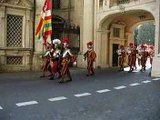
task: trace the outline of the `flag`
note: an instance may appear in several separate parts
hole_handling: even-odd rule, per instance
[[[39,23],[36,30],[36,37],[39,39],[43,38],[44,42],[44,44],[46,44],[48,35],[52,34],[52,29],[51,14],[51,7],[50,0],[45,0],[44,6],[43,6],[40,19],[39,22]]]

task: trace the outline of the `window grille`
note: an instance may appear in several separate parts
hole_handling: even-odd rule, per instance
[[[6,59],[6,64],[9,65],[23,65],[23,56],[7,56]]]
[[[125,4],[130,2],[130,0],[117,0],[117,4],[119,5],[120,4]]]
[[[113,28],[113,36],[116,37],[120,37],[120,28]]]
[[[9,15],[7,15],[7,47],[22,47],[22,32],[23,20],[23,16]]]

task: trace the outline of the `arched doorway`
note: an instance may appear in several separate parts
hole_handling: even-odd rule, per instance
[[[58,16],[54,16],[56,15],[52,16],[52,29],[53,31],[51,37],[52,40],[56,38],[59,39],[61,39],[64,29],[65,21],[62,17]]]
[[[119,13],[111,14],[105,17],[104,18],[100,23],[100,28],[97,39],[101,39],[100,43],[99,41],[99,46],[101,46],[101,53],[103,50],[103,54],[100,55],[100,61],[98,64],[103,67],[103,66],[110,67],[117,66],[118,64],[118,57],[115,52],[119,45],[121,44],[125,46],[127,48],[130,42],[134,43],[134,36],[133,27],[139,23],[141,23],[147,21],[154,21],[154,17],[153,16],[150,12],[143,10],[129,10],[131,11],[127,11],[124,13]],[[126,66],[127,64],[127,59],[126,57],[125,64]],[[144,16],[146,17],[141,17]],[[98,44],[98,41],[97,42]]]

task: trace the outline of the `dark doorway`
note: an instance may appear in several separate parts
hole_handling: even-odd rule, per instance
[[[112,58],[112,66],[118,66],[118,56],[117,52],[118,48],[119,45],[117,44],[113,44]]]
[[[60,40],[64,37],[66,37],[70,39],[70,47],[72,50],[74,54],[78,54],[78,53],[80,49],[80,28],[77,24],[77,27],[75,24],[67,22],[61,17],[56,15],[53,15],[52,18],[52,31],[51,40],[56,39],[60,39]]]
[[[52,15],[52,33],[51,37],[52,41],[54,39],[61,39],[62,35],[64,31],[64,28],[65,20],[59,16],[54,15],[53,17]]]

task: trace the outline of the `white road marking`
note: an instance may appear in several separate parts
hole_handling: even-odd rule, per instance
[[[99,90],[95,92],[102,93],[103,93],[111,91],[112,90],[106,89],[102,89],[104,90]]]
[[[131,86],[134,87],[132,86],[137,86],[141,84],[139,83],[133,83],[129,85]]]
[[[36,101],[30,101],[26,102],[18,103],[15,104],[19,107],[31,105],[38,104],[38,102]]]
[[[160,80],[160,78],[154,78],[156,79],[151,79],[155,81]]]
[[[126,88],[126,86],[117,86],[119,87],[115,87],[113,88],[117,90]]]
[[[152,82],[148,80],[144,80],[146,81],[142,81],[142,83],[146,84]]]
[[[1,105],[0,108],[1,111],[3,109]]]
[[[91,95],[91,93],[82,93],[80,94],[76,94],[73,96],[78,97],[82,97]]]
[[[36,101],[30,101],[26,102],[17,103],[15,104],[19,107],[31,105],[38,104],[38,102]],[[53,102],[54,101],[58,101],[68,99],[67,97],[61,96],[59,97],[57,97],[48,99],[48,100]],[[136,86],[141,85],[141,83],[142,83],[146,84],[151,82],[153,81],[148,80],[144,80],[146,81],[143,81],[140,83],[133,83],[128,85],[132,86]],[[74,94],[75,97],[83,97],[93,95],[90,93],[82,93],[78,94]],[[95,92],[100,93],[104,93],[112,91],[108,89],[101,89],[103,90],[98,90]],[[123,89],[128,87],[126,86],[122,86],[124,85],[115,87],[113,88],[117,90]],[[160,80],[160,78],[154,78],[156,79],[151,79],[155,81]],[[0,110],[3,110],[3,108],[4,107],[0,106]]]
[[[67,97],[61,96],[62,97],[58,97],[47,99],[50,101],[55,102],[53,101],[58,101],[68,99]]]

